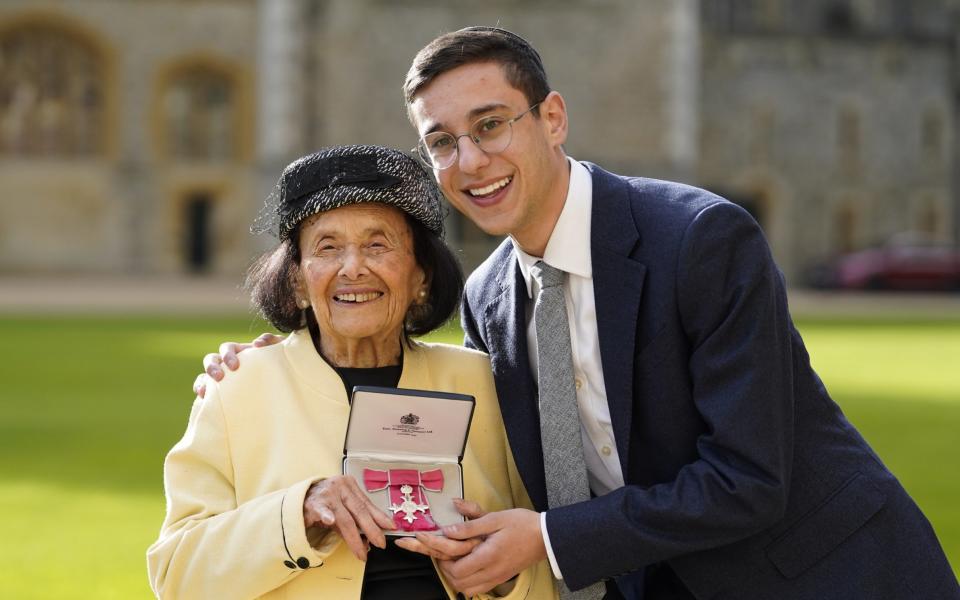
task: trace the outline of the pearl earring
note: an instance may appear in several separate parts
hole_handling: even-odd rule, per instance
[[[421,301],[425,301],[428,295],[427,290],[423,288],[419,290],[418,295],[418,296]]]
[[[310,304],[309,300],[305,299],[299,299],[298,303],[301,309],[305,309],[309,308]]]

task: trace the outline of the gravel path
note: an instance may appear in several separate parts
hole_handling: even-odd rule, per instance
[[[239,280],[232,280],[196,277],[170,278],[122,278],[99,276],[65,276],[60,278],[20,278],[0,277],[0,313],[65,314],[241,314],[249,310],[248,295],[240,289]]]

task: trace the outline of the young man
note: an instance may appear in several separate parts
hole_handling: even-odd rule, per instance
[[[509,236],[467,281],[462,320],[467,345],[490,353],[503,417],[516,462],[536,509],[486,514],[445,530],[446,539],[422,536],[407,545],[434,555],[456,586],[468,595],[487,589],[547,556],[566,597],[591,598],[960,598],[960,590],[928,521],[826,393],[790,320],[783,281],[758,225],[742,209],[703,190],[668,182],[618,176],[564,155],[568,119],[562,96],[549,88],[539,55],[524,39],[498,28],[473,27],[440,36],[416,55],[405,84],[408,113],[420,136],[420,147],[449,201],[489,234]],[[554,357],[536,342],[544,334],[535,312],[543,269],[561,270],[575,408],[580,436],[568,436],[576,461],[556,463],[557,439],[551,433],[554,398],[538,394],[554,381],[538,375]],[[555,501],[558,482],[577,481],[583,468],[589,489],[570,504]]]

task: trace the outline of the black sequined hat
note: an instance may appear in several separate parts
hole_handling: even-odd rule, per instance
[[[432,177],[415,159],[400,151],[380,146],[364,145],[351,145],[327,148],[298,159],[285,168],[277,184],[277,188],[268,200],[253,228],[255,234],[270,230],[282,241],[289,239],[299,223],[312,215],[348,205],[368,202],[388,204],[399,208],[438,235],[443,234],[442,196]]]

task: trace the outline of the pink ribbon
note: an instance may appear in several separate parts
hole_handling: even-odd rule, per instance
[[[366,490],[373,492],[387,489],[396,529],[404,531],[426,531],[438,529],[430,513],[429,506],[423,490],[439,492],[443,489],[443,472],[439,469],[423,472],[413,469],[392,469],[388,471],[364,468],[363,479]]]

